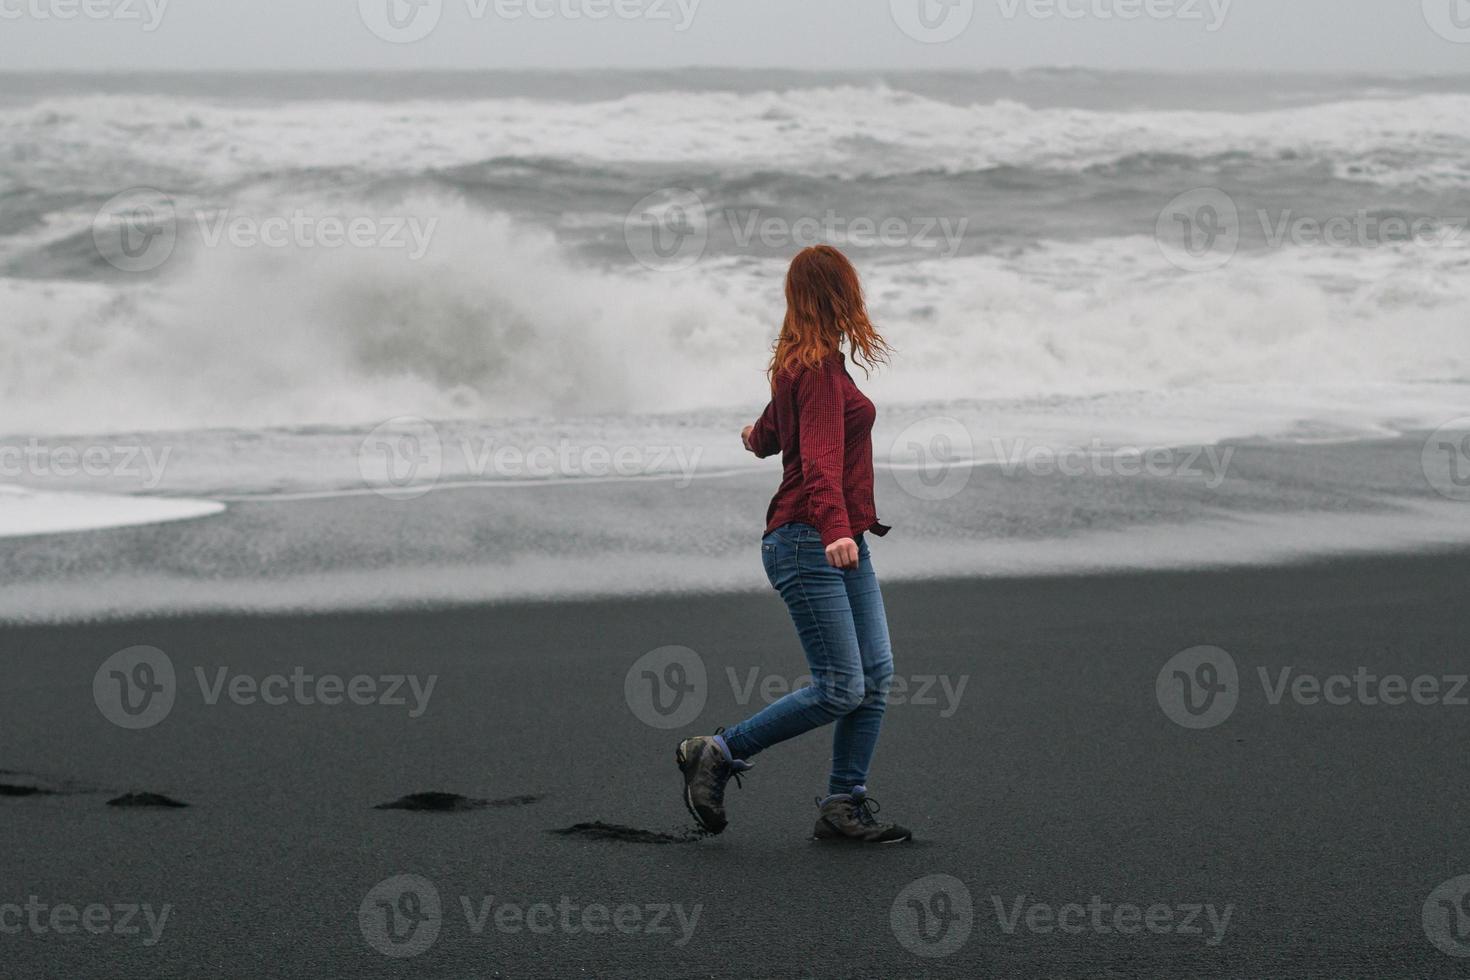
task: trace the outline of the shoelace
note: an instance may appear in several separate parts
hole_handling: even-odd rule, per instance
[[[880,804],[874,799],[866,795],[853,801],[852,806],[854,816],[863,826],[878,826],[875,814],[881,810]]]
[[[722,759],[720,764],[736,782],[737,787],[743,790],[743,783],[740,774],[753,768],[753,764],[742,760],[723,761]],[[723,803],[723,784],[716,787],[712,794],[716,802]],[[720,735],[726,730],[723,726],[715,730],[715,735]]]

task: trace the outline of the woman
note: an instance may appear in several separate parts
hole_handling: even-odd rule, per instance
[[[745,447],[761,459],[782,452],[784,477],[769,508],[761,552],[768,579],[786,602],[806,655],[813,681],[730,728],[682,741],[675,756],[685,778],[685,803],[703,828],[718,835],[726,826],[723,792],[729,779],[750,768],[750,758],[769,747],[823,725],[835,722],[832,765],[826,797],[819,797],[814,839],[894,844],[911,838],[908,830],[876,819],[877,804],[865,794],[868,771],[876,746],[893,669],[884,607],[865,536],[889,531],[875,519],[871,439],[875,409],[849,376],[842,346],[868,369],[885,360],[889,349],[868,318],[858,275],[849,261],[831,246],[805,248],[791,263],[786,282],[787,314],[768,370],[773,396],[757,423],[741,432]]]

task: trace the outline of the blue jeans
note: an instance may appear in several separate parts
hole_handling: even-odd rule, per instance
[[[723,733],[733,758],[746,759],[771,746],[828,723],[835,723],[829,793],[845,793],[865,784],[879,734],[894,669],[883,600],[864,536],[856,536],[860,559],[857,569],[843,570],[829,566],[817,529],[797,522],[776,529],[762,540],[762,559],[771,584],[785,600],[803,646],[812,678],[811,685],[795,690]]]

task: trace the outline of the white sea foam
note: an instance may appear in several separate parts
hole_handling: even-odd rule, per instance
[[[440,219],[429,254],[417,262],[385,249],[203,249],[175,260],[170,276],[142,285],[0,279],[0,339],[9,355],[0,367],[0,415],[5,433],[31,434],[361,423],[405,414],[436,418],[540,418],[682,412],[748,404],[763,397],[763,357],[781,316],[780,261],[713,257],[680,274],[590,269],[567,258],[551,235],[454,201],[425,201],[412,208]],[[867,386],[885,406],[948,399],[1027,399],[1197,388],[1214,384],[1332,386],[1470,380],[1470,302],[1460,285],[1470,265],[1470,250],[1397,246],[1351,250],[1297,248],[1242,255],[1217,273],[1185,274],[1167,264],[1149,238],[1122,238],[1045,244],[1015,254],[863,265],[873,312],[899,353]]]
[[[343,167],[367,173],[415,173],[506,156],[547,157],[598,164],[643,162],[820,175],[861,175],[980,170],[1003,166],[1073,171],[1140,155],[1169,154],[1200,158],[1225,154],[1326,161],[1340,176],[1389,184],[1455,188],[1470,185],[1469,95],[1429,94],[1397,98],[1352,98],[1327,104],[1249,112],[1033,108],[1013,100],[961,105],[877,85],[755,92],[655,92],[592,103],[520,98],[449,101],[294,101],[275,104],[151,95],[68,96],[0,109],[0,142],[13,147],[16,170],[46,175],[48,185],[105,173],[135,182],[175,173],[222,182],[281,170]]]
[[[197,518],[222,512],[226,505],[214,501],[171,498],[139,497],[85,493],[37,491],[14,486],[0,485],[0,538],[62,533],[150,524]]]

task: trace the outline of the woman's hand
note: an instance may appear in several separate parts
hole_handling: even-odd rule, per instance
[[[846,537],[837,540],[826,547],[825,552],[830,566],[845,570],[857,568],[859,561],[859,550],[853,538]]]
[[[750,439],[754,426],[748,425],[741,431],[741,439],[745,449],[753,453],[756,451],[751,444]]]

